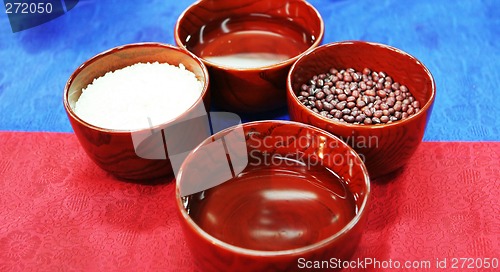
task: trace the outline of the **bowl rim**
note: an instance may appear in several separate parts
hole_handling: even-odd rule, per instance
[[[362,217],[368,213],[367,207],[371,196],[371,183],[368,171],[361,157],[348,145],[339,138],[329,132],[311,125],[293,121],[277,120],[264,120],[249,122],[230,127],[218,132],[212,136],[206,139],[189,153],[179,169],[175,184],[175,194],[177,209],[180,213],[182,218],[190,228],[205,240],[226,250],[249,256],[258,256],[262,257],[296,255],[310,252],[327,245],[339,239],[354,228],[358,224]],[[292,249],[271,251],[250,249],[230,244],[212,236],[200,227],[187,213],[183,205],[180,193],[180,188],[179,184],[181,179],[189,157],[192,155],[205,144],[220,135],[224,135],[239,126],[254,126],[267,123],[282,124],[296,126],[318,132],[336,141],[340,144],[347,148],[347,151],[361,162],[360,165],[363,175],[366,192],[362,203],[358,209],[356,214],[343,228],[326,238],[309,245]]]
[[[209,88],[209,77],[207,68],[200,58],[190,52],[176,46],[158,42],[141,42],[139,43],[134,43],[126,44],[114,47],[97,54],[83,62],[71,75],[65,85],[63,95],[63,104],[66,111],[70,118],[76,121],[81,125],[97,131],[109,133],[126,134],[149,130],[156,130],[164,127],[167,125],[180,119],[193,109],[203,102],[204,97],[206,96]],[[69,90],[76,77],[91,64],[103,57],[125,49],[134,48],[142,48],[153,47],[162,48],[167,50],[173,50],[185,54],[190,57],[199,65],[202,70],[204,82],[200,95],[194,103],[183,113],[171,119],[151,127],[135,129],[115,129],[100,127],[87,122],[79,117],[69,103]]]
[[[313,5],[308,2],[304,0],[299,0],[295,2],[300,2],[306,5],[309,9],[313,11],[320,24],[319,33],[314,41],[307,49],[293,57],[287,59],[274,64],[258,67],[248,68],[234,67],[222,65],[216,63],[205,59],[201,57],[199,57],[207,66],[216,68],[222,70],[228,71],[251,72],[258,72],[270,70],[278,68],[283,68],[289,66],[294,63],[302,56],[308,52],[319,46],[322,42],[324,37],[325,28],[325,24],[323,19],[320,13]],[[192,53],[187,47],[184,42],[181,41],[179,34],[181,22],[187,15],[192,9],[199,5],[206,0],[199,0],[189,6],[182,12],[178,18],[174,27],[174,39],[176,44],[181,48]]]
[[[302,109],[306,110],[316,117],[336,126],[348,128],[363,129],[383,129],[389,127],[401,126],[403,124],[415,120],[419,117],[427,112],[433,105],[436,94],[436,86],[434,78],[428,68],[418,59],[412,55],[402,50],[392,46],[381,43],[357,40],[349,40],[347,41],[332,42],[317,47],[303,55],[292,65],[288,73],[286,81],[287,99],[292,99],[295,104],[299,105]],[[292,83],[292,75],[300,64],[305,59],[311,54],[314,54],[316,51],[325,50],[339,46],[350,45],[356,45],[358,44],[365,44],[374,47],[378,47],[387,50],[406,56],[420,66],[431,81],[431,95],[422,108],[416,113],[408,117],[409,118],[399,120],[392,123],[378,124],[371,124],[367,125],[363,124],[358,124],[344,123],[332,120],[328,118],[315,113],[311,111],[301,104],[293,90]]]

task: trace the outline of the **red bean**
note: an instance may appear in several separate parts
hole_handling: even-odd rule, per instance
[[[370,96],[375,96],[376,94],[374,90],[367,90],[366,92],[365,90],[365,95]]]
[[[328,102],[323,102],[322,105],[325,110],[330,111],[335,107],[330,103]]]
[[[334,117],[339,119],[342,118],[342,114],[343,115],[341,111],[337,111],[334,115]]]
[[[389,107],[393,107],[395,105],[396,99],[393,97],[388,97],[386,101],[386,103]]]
[[[380,90],[375,93],[381,98],[385,98],[387,94],[386,93],[384,90]]]
[[[331,102],[334,98],[334,95],[333,94],[329,94],[325,99],[327,102]]]
[[[363,112],[366,116],[371,117],[372,117],[373,113],[372,112],[370,109],[366,108],[367,109],[363,110]]]
[[[343,117],[345,121],[349,123],[353,123],[355,121],[355,117],[354,117],[350,115],[344,115]]]
[[[397,82],[396,82],[392,84],[392,88],[394,91],[399,90],[400,86],[401,85]]]
[[[323,107],[324,107],[322,102],[320,100],[316,100],[315,105],[316,108],[321,111],[322,109],[323,111]]]
[[[359,99],[356,101],[356,106],[359,108],[361,108],[365,106],[366,104],[363,100]]]
[[[324,98],[325,97],[325,93],[322,91],[318,92],[317,92],[315,96],[316,98],[320,100]]]
[[[347,103],[348,102],[343,101],[341,102],[340,102],[336,104],[336,108],[339,110],[343,110],[345,107]]]

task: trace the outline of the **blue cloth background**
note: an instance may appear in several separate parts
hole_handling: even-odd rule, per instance
[[[324,43],[345,40],[363,40],[383,43],[397,47],[413,55],[422,61],[434,75],[437,85],[437,96],[432,117],[423,140],[432,141],[500,141],[500,78],[499,50],[500,38],[500,0],[474,0],[440,1],[432,0],[410,1],[390,0],[372,1],[364,0],[356,1],[310,0],[324,18],[326,29]],[[83,62],[96,54],[113,47],[133,42],[154,41],[174,44],[173,29],[178,16],[192,1],[165,1],[81,0],[77,6],[65,15],[40,26],[17,33],[12,33],[4,8],[0,8],[0,130],[66,132],[72,131],[62,105],[62,95],[64,86],[71,73]],[[265,115],[252,116],[247,119],[275,118],[287,119],[286,110]]]

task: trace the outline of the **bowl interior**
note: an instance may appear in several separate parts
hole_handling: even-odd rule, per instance
[[[207,240],[216,241],[225,247],[251,252],[259,251],[274,252],[300,248],[310,248],[334,239],[346,232],[354,226],[365,209],[370,188],[367,170],[359,157],[351,148],[334,136],[324,131],[311,126],[293,122],[271,121],[245,123],[237,128],[227,129],[206,140],[191,153],[183,164],[177,179],[177,201],[184,219]],[[332,221],[318,215],[327,201],[323,196],[331,197],[331,193],[342,187],[335,187],[339,177],[343,184],[353,196],[349,204],[335,202],[339,224],[334,231],[327,228],[335,225]],[[274,237],[276,224],[284,224],[283,228],[293,230],[284,234],[286,239],[271,239],[265,235]],[[280,188],[280,176],[285,177],[287,186],[295,180],[300,179],[298,187]],[[342,223],[344,209],[353,209],[353,216]],[[269,179],[265,178],[267,172],[250,172],[263,167],[271,170],[273,176]],[[295,207],[298,205],[302,208],[274,213],[276,207]],[[316,166],[329,169],[326,177],[317,170]],[[201,206],[205,209],[201,218],[196,215]],[[241,227],[235,228],[227,227],[237,221]],[[302,233],[299,238],[294,236],[294,227],[296,232]],[[304,164],[296,168],[296,161]],[[296,221],[300,212],[302,221]],[[304,184],[313,186],[313,190],[306,186]],[[329,221],[324,225],[320,222]]]
[[[293,66],[289,76],[291,86],[295,94],[299,93],[300,87],[315,75],[328,72],[330,68],[343,69],[352,68],[358,71],[362,71],[365,67],[378,72],[383,71],[392,78],[403,85],[406,85],[415,98],[420,102],[423,108],[429,103],[434,96],[434,82],[432,76],[425,66],[415,58],[408,54],[402,51],[392,47],[379,44],[358,41],[327,44],[319,47],[300,58]]]
[[[94,57],[86,62],[75,71],[66,85],[65,104],[69,112],[78,119],[73,110],[76,103],[82,92],[82,89],[87,87],[96,78],[103,76],[108,72],[118,70],[137,63],[155,62],[164,63],[177,66],[182,64],[189,70],[195,74],[198,80],[202,82],[204,87],[202,93],[206,91],[207,87],[207,80],[208,76],[205,71],[202,63],[191,55],[180,49],[171,46],[153,43],[146,43],[142,44],[135,44],[118,47],[102,53]]]
[[[319,44],[323,36],[324,26],[319,13],[305,1],[294,0],[260,1],[247,0],[239,1],[224,1],[204,0],[192,5],[180,16],[175,29],[175,37],[178,45],[185,48],[199,56],[205,57],[253,52],[265,52],[275,54],[283,54],[295,57],[309,48]],[[256,35],[253,39],[243,35],[242,31],[253,34],[267,32],[274,33],[263,38]],[[275,45],[283,41],[281,46]],[[223,36],[227,38],[219,38]]]

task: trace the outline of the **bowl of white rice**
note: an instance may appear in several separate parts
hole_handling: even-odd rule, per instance
[[[134,180],[147,183],[158,178],[169,176],[175,171],[176,165],[182,162],[184,153],[188,152],[210,134],[210,129],[207,114],[209,102],[209,82],[207,69],[200,59],[188,51],[169,45],[158,43],[138,43],[116,47],[95,56],[83,63],[70,77],[64,89],[63,103],[73,129],[84,150],[95,163],[104,170],[121,179]]]

